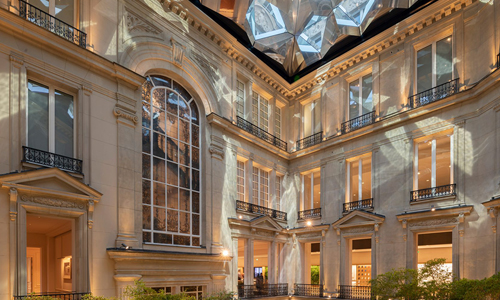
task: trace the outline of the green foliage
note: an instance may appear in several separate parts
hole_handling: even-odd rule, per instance
[[[442,267],[446,260],[444,259],[434,259],[427,262],[420,270],[404,269],[393,270],[384,274],[379,275],[376,279],[371,280],[372,292],[379,299],[385,300],[388,299],[403,299],[407,300],[420,299],[448,299],[450,292],[452,274],[444,269]]]
[[[500,272],[490,277],[481,280],[477,280],[463,279],[454,281],[452,284],[450,300],[481,300],[500,299]]]
[[[319,275],[320,273],[319,266],[311,266],[311,284],[319,284]]]
[[[36,295],[35,293],[31,293],[33,294],[29,294],[26,298],[23,299],[28,300],[54,300],[54,298],[50,296]]]
[[[224,290],[217,293],[215,293],[209,296],[204,298],[204,300],[231,300],[233,297],[233,292],[229,292]]]
[[[141,280],[135,282],[134,286],[127,286],[125,291],[125,295],[135,300],[196,300],[196,298],[192,296],[187,295],[183,293],[179,294],[171,295],[166,294],[163,290],[159,291],[156,291],[151,288],[147,287]]]
[[[109,298],[101,296],[94,296],[91,294],[87,294],[83,296],[83,300],[117,300],[117,299],[113,297],[111,298]]]

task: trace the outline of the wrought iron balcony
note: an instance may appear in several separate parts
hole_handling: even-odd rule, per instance
[[[250,203],[237,200],[236,203],[236,209],[240,211],[258,214],[263,215],[267,215],[273,218],[281,220],[287,220],[287,214],[286,212],[282,212],[274,209],[268,208]]]
[[[458,93],[459,87],[459,78],[452,80],[445,83],[430,89],[409,97],[409,101],[411,108],[416,108],[436,101],[452,95]]]
[[[237,117],[237,127],[238,127],[263,140],[275,146],[284,151],[287,151],[287,143],[273,135],[262,129],[250,122],[238,116]]]
[[[297,141],[296,151],[301,150],[307,148],[320,143],[323,141],[323,131],[322,131],[309,136]]]
[[[61,293],[55,292],[53,293],[32,293],[28,295],[16,296],[18,295],[14,296],[14,300],[23,300],[29,297],[30,298],[37,298],[48,297],[63,300],[79,300],[83,299],[85,295],[89,294],[91,293],[79,293],[75,292],[67,293]]]
[[[49,14],[30,4],[23,0],[19,0],[19,16],[67,40],[78,45],[83,48],[86,48],[86,33],[85,33]]]
[[[288,295],[288,283],[282,284],[268,284],[246,285],[238,285],[238,298],[243,299],[256,298],[265,297],[269,297],[284,296]]]
[[[323,297],[324,286],[319,284],[294,284],[294,295],[297,296],[302,296],[319,297]]]
[[[298,212],[298,220],[301,220],[315,218],[320,218],[321,216],[321,208],[317,208],[313,209],[301,211]]]
[[[39,165],[47,167],[55,167],[60,169],[66,171],[82,174],[82,160],[80,160],[73,158],[45,151],[23,146],[23,162]]]
[[[371,287],[369,286],[357,286],[343,285],[339,285],[339,298],[342,299],[357,299],[370,300],[372,296],[371,291]]]
[[[373,209],[373,198],[368,198],[370,199],[366,199],[357,201],[348,202],[343,204],[343,213],[344,213],[359,209]]]
[[[411,191],[410,193],[411,197],[410,202],[416,202],[430,199],[435,198],[451,196],[456,195],[456,184],[451,184],[447,185],[444,185],[436,187],[429,188]]]
[[[356,130],[374,123],[376,118],[375,111],[374,111],[367,113],[360,116],[352,119],[341,124],[341,133],[344,134]]]

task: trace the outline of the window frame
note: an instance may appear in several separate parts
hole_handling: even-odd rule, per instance
[[[281,211],[281,205],[282,207],[281,199],[282,201],[283,183],[283,175],[277,173],[276,175],[275,182],[275,196],[276,210]]]
[[[418,183],[419,168],[418,161],[418,146],[430,140],[431,142],[431,184],[430,188],[436,188],[437,177],[436,158],[437,148],[436,139],[445,136],[449,135],[450,141],[450,185],[455,183],[454,181],[455,177],[454,172],[454,133],[452,129],[414,139],[413,148],[413,190],[416,191],[423,188],[419,188]]]
[[[79,3],[80,0],[73,0],[73,24],[67,24],[73,27],[78,29],[80,28],[79,23],[80,20],[79,15],[80,8]],[[56,16],[55,9],[55,0],[47,0],[49,1],[48,14],[54,17],[60,19]],[[29,4],[35,6],[29,1],[31,0],[24,0]],[[41,10],[43,9],[38,7],[36,7]]]
[[[252,198],[252,203],[256,205],[268,208],[271,208],[269,199],[270,191],[269,189],[271,172],[254,164],[252,167],[252,185],[253,193]],[[262,180],[265,174],[267,174],[267,185]],[[257,182],[255,181],[256,177],[255,169],[257,172]],[[265,198],[261,197],[263,194],[268,196]],[[267,194],[264,188],[262,187],[267,187]]]
[[[246,89],[246,85],[244,81],[238,78],[237,80],[236,87],[236,102],[235,100],[236,115],[242,118],[244,118],[245,114],[245,110],[246,94],[247,93]],[[239,93],[241,91],[243,94],[241,98]],[[240,84],[242,88],[240,91]],[[241,108],[241,113],[240,111]]]
[[[373,88],[374,86],[374,79],[373,72],[371,68],[361,72],[347,82],[347,116],[346,121],[353,120],[351,119],[357,118],[363,115],[363,78],[370,75],[372,79],[371,80],[372,102],[372,106],[371,110],[367,113],[374,111],[375,108]],[[350,92],[350,88],[351,84],[357,82],[359,86],[359,96],[358,109],[357,116],[353,118],[350,117],[351,113],[350,103],[351,101]]]
[[[270,100],[267,98],[263,96],[255,90],[252,90],[252,123],[261,129],[267,132],[269,132],[269,118],[271,114],[270,111]],[[267,120],[266,118],[267,124],[264,128],[262,123],[261,125],[261,120],[263,117],[261,112],[263,111],[262,106],[262,102],[264,101],[268,102],[267,103]],[[255,94],[257,97],[257,107],[254,106]],[[257,111],[257,115],[254,110],[256,107]]]
[[[322,115],[320,107],[321,105],[321,98],[316,98],[316,99],[309,101],[305,102],[301,104],[302,108],[301,107],[302,113],[302,133],[301,131],[302,138],[306,138],[307,137],[312,136],[322,131]],[[306,134],[305,125],[306,127],[306,114],[305,110],[307,105],[313,105],[315,110],[311,109],[310,112],[310,121],[311,133],[307,135]],[[316,120],[316,111],[317,107],[319,110],[319,118],[320,119]],[[318,131],[316,131],[316,125],[320,125],[318,127]]]
[[[319,207],[321,208],[322,203],[321,198],[321,169],[319,168],[315,168],[317,169],[310,170],[301,174],[301,200],[300,205],[301,209],[298,210],[301,211],[306,211],[305,206],[305,192],[306,194],[305,187],[305,178],[307,175],[311,175],[310,192],[310,201],[311,201],[310,205],[310,209],[314,209],[314,175],[315,173],[319,173],[320,186],[319,201]]]
[[[236,176],[237,180],[236,179],[237,196],[237,200],[241,201],[246,202],[246,185],[245,180],[246,176],[245,175],[246,167],[246,163],[242,160],[237,159],[237,169],[236,167],[237,172]],[[242,178],[244,183],[241,186],[240,182],[241,177]],[[243,189],[243,193],[240,193],[240,187],[242,186]],[[240,170],[242,170],[242,175],[244,176],[240,176]],[[241,164],[243,168],[240,168],[240,164]]]
[[[413,94],[418,94],[418,78],[417,74],[418,70],[418,52],[423,49],[430,45],[431,45],[431,51],[432,59],[431,57],[432,67],[432,85],[431,89],[435,88],[437,83],[436,75],[436,43],[449,37],[451,37],[452,58],[451,75],[451,81],[457,78],[455,73],[456,60],[455,62],[456,54],[456,41],[455,30],[452,28],[448,28],[433,36],[431,38],[421,42],[417,43],[413,46],[413,65],[414,69],[413,76]]]
[[[274,122],[274,136],[275,136],[280,139],[281,139],[282,133],[282,125],[281,127],[282,121],[282,111],[283,107],[280,107],[276,104],[274,108],[274,117],[275,115]]]
[[[29,106],[29,90],[28,83],[33,82],[44,86],[49,89],[48,109],[49,127],[49,139],[48,143],[49,149],[46,151],[52,153],[59,155],[64,156],[55,152],[55,136],[56,132],[55,123],[55,92],[58,91],[73,97],[73,152],[70,158],[76,158],[77,148],[77,142],[78,124],[77,120],[78,112],[78,103],[77,94],[65,88],[61,88],[61,84],[52,83],[36,78],[28,77],[26,83],[25,112],[25,118],[24,122],[25,130],[25,143],[27,147],[31,147],[29,144],[28,122]]]
[[[373,198],[373,158],[372,153],[367,153],[362,155],[350,158],[346,160],[346,174],[345,203],[347,203],[365,200]],[[370,158],[370,197],[363,200],[362,193],[363,182],[362,179],[362,165],[363,159],[368,159],[366,158]],[[352,200],[352,194],[350,189],[351,185],[351,175],[350,177],[351,169],[351,164],[358,161],[358,194],[362,196],[357,200]]]

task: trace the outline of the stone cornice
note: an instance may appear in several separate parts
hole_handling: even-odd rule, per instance
[[[374,56],[388,48],[403,41],[434,23],[478,1],[476,0],[462,0],[439,2],[431,5],[396,25],[386,30],[375,38],[362,45],[351,50],[294,83],[290,84],[285,81],[271,69],[257,59],[246,49],[238,43],[213,21],[197,10],[189,1],[162,0],[162,5],[164,9],[174,13],[196,30],[205,36],[236,62],[253,73],[258,77],[283,96],[289,99],[293,99],[309,91],[314,87],[320,85],[344,71]],[[218,30],[211,29],[216,27]]]

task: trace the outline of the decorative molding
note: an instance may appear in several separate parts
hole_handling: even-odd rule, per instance
[[[11,62],[20,65],[24,65],[24,57],[22,55],[15,53],[11,53],[9,57]]]
[[[209,151],[211,154],[212,158],[214,158],[218,159],[222,161],[223,160],[225,155],[224,150],[223,148],[217,145],[213,144],[212,143],[209,147]]]
[[[490,207],[488,210],[488,214],[489,214],[491,218],[496,218],[497,212],[496,213],[496,208],[494,207]]]
[[[275,235],[275,233],[274,232],[260,231],[254,231],[254,234],[261,236],[268,237],[274,237]]]
[[[88,85],[86,84],[81,86],[81,91],[82,89],[83,93],[88,95],[92,94],[93,91],[92,86],[93,85]]]
[[[435,226],[452,224],[459,223],[459,219],[457,218],[442,218],[438,219],[433,219],[422,221],[410,222],[409,225],[410,228],[424,226]]]
[[[463,237],[464,235],[464,230],[462,229],[458,231],[460,232],[459,233],[460,237]]]
[[[404,229],[408,228],[407,227],[407,220],[403,220],[402,223],[403,230]]]
[[[212,63],[206,58],[202,54],[198,53],[194,50],[189,51],[189,56],[194,63],[199,67],[211,84],[216,91],[216,92],[221,88],[216,84],[221,78],[220,71],[216,64]]]
[[[141,17],[138,16],[127,9],[126,8],[127,13],[126,14],[126,25],[128,32],[140,31],[148,33],[157,35],[161,33],[162,31],[157,27],[152,24]]]
[[[343,233],[359,233],[372,232],[374,231],[374,227],[370,226],[362,226],[358,227],[355,227],[343,229],[342,230]]]
[[[407,234],[403,234],[403,239],[406,243],[407,239]]]
[[[171,38],[172,52],[172,59],[173,63],[179,67],[183,66],[182,65],[183,60],[186,47],[184,46],[178,42],[173,38]]]
[[[90,199],[87,203],[88,217],[87,215],[88,221],[88,228],[91,229],[93,228],[93,220],[94,204],[94,200]]]
[[[116,93],[116,100],[120,103],[122,103],[131,106],[131,108],[135,108],[137,101],[134,99],[124,95],[120,93]]]
[[[492,228],[493,233],[496,233],[497,231],[497,226],[495,225],[493,225]]]
[[[322,237],[321,232],[317,232],[313,233],[309,233],[303,234],[299,234],[299,238],[313,238]]]
[[[44,205],[49,206],[65,208],[70,208],[85,209],[85,203],[78,203],[66,200],[54,198],[50,198],[37,196],[21,195],[20,199],[25,202],[30,202]]]
[[[133,122],[135,124],[134,125],[138,123],[138,118],[135,112],[129,110],[118,104],[116,104],[115,109],[114,107],[113,114],[118,118],[123,118]]]
[[[9,212],[10,220],[12,221],[16,221],[17,216],[17,212],[11,211]]]

